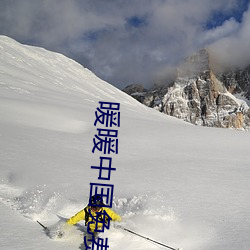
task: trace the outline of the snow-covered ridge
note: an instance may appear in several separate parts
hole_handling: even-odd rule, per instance
[[[95,76],[93,73],[76,62],[58,53],[52,52],[39,47],[23,45],[10,38],[4,36],[0,36],[0,68],[1,78],[0,83],[3,89],[8,89],[18,93],[34,95],[39,92],[39,97],[48,99],[47,95],[54,91],[61,93],[62,95],[69,91],[73,94],[79,97],[83,94],[99,101],[103,96],[112,100],[121,98],[125,105],[133,106],[137,104],[131,98],[127,98],[123,93],[108,83]],[[39,88],[44,92],[42,97]]]
[[[138,104],[134,99],[128,96],[113,86],[97,77],[90,71],[74,61],[58,53],[51,52],[42,48],[23,45],[10,38],[4,36],[0,36],[0,73],[1,103],[0,112],[8,108],[8,114],[2,115],[2,119],[13,119],[19,123],[37,127],[41,127],[54,130],[79,133],[88,128],[88,124],[81,118],[70,119],[75,112],[71,107],[75,105],[86,106],[90,103],[97,103],[105,99],[114,102],[122,102],[122,106],[133,110],[135,106],[144,110],[143,105]],[[61,109],[62,105],[70,101],[68,95],[73,97],[67,108]],[[50,106],[50,104],[61,104],[58,109],[58,105]],[[20,114],[20,105],[23,111]],[[33,103],[32,107],[29,102]]]

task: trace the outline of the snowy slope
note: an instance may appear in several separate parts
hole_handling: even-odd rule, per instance
[[[98,182],[98,172],[90,167],[99,163],[100,153],[91,153],[96,128],[93,124],[95,119],[95,111],[100,101],[121,102],[121,126],[119,130],[119,153],[113,156],[112,166],[117,170],[112,172],[109,184],[114,184],[115,190],[113,209],[123,217],[122,226],[173,247],[181,247],[185,250],[208,250],[217,249],[224,250],[237,249],[246,250],[250,248],[249,230],[250,206],[249,197],[250,193],[249,146],[250,136],[248,132],[198,127],[190,125],[146,107],[112,86],[98,78],[92,73],[75,62],[61,55],[39,48],[22,45],[9,38],[0,36],[0,150],[1,159],[0,168],[0,195],[1,227],[0,249],[78,249],[82,241],[79,231],[75,226],[63,240],[52,240],[45,236],[40,226],[34,221],[39,220],[50,226],[58,221],[57,214],[67,218],[84,207],[88,199],[90,182]],[[140,249],[148,250],[164,248],[118,229],[112,228],[102,237],[108,237],[110,248],[115,250]]]

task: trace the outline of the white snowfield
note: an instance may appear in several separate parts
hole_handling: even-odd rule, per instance
[[[123,217],[122,226],[171,247],[186,250],[250,250],[250,244],[250,136],[248,132],[194,126],[145,107],[124,93],[100,79],[91,72],[65,56],[39,48],[22,45],[7,37],[0,35],[0,203],[1,222],[0,227],[0,250],[47,249],[73,250],[78,249],[83,241],[81,225],[71,227],[62,239],[49,239],[35,220],[38,220],[52,228],[59,220],[57,214],[68,219],[87,204],[91,182],[113,184],[114,190],[113,209]],[[99,157],[104,155],[100,152],[92,153],[93,139],[101,125],[94,126],[95,113],[100,101],[120,103],[121,125],[118,129],[118,154],[111,154],[113,166],[117,171],[112,171],[110,181],[98,181],[99,171],[90,167],[100,165]],[[150,249],[168,249],[113,226],[99,237],[108,238],[109,248],[113,250]]]

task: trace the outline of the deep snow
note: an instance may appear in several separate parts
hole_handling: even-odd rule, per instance
[[[173,247],[180,247],[186,250],[209,250],[216,249],[225,250],[250,250],[250,201],[249,132],[194,126],[145,107],[127,95],[97,77],[91,72],[75,62],[61,55],[39,48],[22,45],[7,37],[0,36],[0,190],[1,231],[0,249],[78,249],[83,239],[77,227],[73,227],[63,239],[49,239],[36,222],[37,219],[51,227],[59,220],[57,216],[69,217],[84,207],[88,199],[90,182],[98,182],[98,172],[90,167],[98,164],[101,153],[91,153],[96,128],[94,124],[95,118],[95,111],[100,101],[117,102],[121,103],[121,126],[118,130],[119,153],[112,156],[113,161],[112,165],[117,171],[112,172],[109,184],[114,184],[115,189],[113,209],[123,217],[122,226]],[[104,233],[103,237],[108,237],[110,248],[114,250],[139,249],[164,249],[159,246],[121,230],[112,228]]]

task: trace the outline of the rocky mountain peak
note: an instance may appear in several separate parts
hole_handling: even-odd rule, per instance
[[[210,70],[210,65],[209,54],[207,50],[206,49],[202,49],[190,57],[189,57],[178,67],[177,72],[177,77],[193,77],[197,75],[201,75],[206,73],[206,72]]]
[[[249,86],[250,74],[243,70],[241,73],[229,72],[221,74],[215,74],[211,66],[210,56],[208,50],[203,49],[189,57],[178,67],[176,79],[173,84],[159,87],[155,87],[149,90],[137,91],[128,93],[139,101],[148,106],[156,109],[168,115],[171,115],[197,125],[216,127],[244,129],[250,128],[250,111],[249,107],[245,101],[237,98],[233,94],[237,92],[248,93],[244,88]]]

